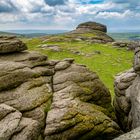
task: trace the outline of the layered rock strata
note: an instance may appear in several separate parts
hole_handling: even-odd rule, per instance
[[[94,30],[95,30],[99,31],[104,32],[106,33],[107,31],[107,27],[105,25],[95,22],[84,22],[86,23],[82,23],[78,25],[76,29],[79,30],[91,30],[89,31]]]

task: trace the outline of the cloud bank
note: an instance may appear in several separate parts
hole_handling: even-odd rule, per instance
[[[111,31],[112,30],[116,29],[120,30],[124,28],[139,30],[140,30],[140,12],[139,14],[140,8],[140,1],[136,0],[124,0],[126,1],[118,0],[23,0],[0,0],[0,30],[5,29],[72,29],[78,24],[82,22],[89,21],[95,21],[100,22],[104,24],[107,24]]]

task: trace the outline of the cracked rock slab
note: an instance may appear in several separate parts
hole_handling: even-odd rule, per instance
[[[18,139],[27,140],[37,140],[38,137],[40,133],[40,127],[38,122],[29,118],[24,118],[20,112],[13,108],[5,104],[0,104],[0,140],[20,140]]]

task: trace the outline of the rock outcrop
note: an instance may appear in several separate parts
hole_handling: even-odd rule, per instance
[[[106,109],[111,110],[110,101],[110,95],[108,91],[101,82],[96,74],[91,72],[86,68],[79,65],[73,64],[69,65],[68,61],[64,61],[59,63],[55,66],[56,72],[53,78],[54,90],[53,102],[52,104],[46,120],[46,127],[45,132],[46,140],[56,140],[63,139],[61,140],[69,139],[67,140],[77,139],[81,139],[86,140],[94,138],[99,139],[105,138],[106,139],[110,139],[114,136],[111,135],[117,135],[119,131],[119,127],[108,117],[109,113]]]
[[[15,52],[19,52],[23,51],[27,49],[27,46],[21,41],[14,36],[9,37],[5,36],[0,36],[0,54],[10,53]]]
[[[89,41],[87,42],[96,43],[106,43],[115,41],[111,38],[111,37],[106,34],[107,30],[107,27],[104,25],[99,23],[93,22],[84,22],[86,23],[82,23],[77,26],[76,30],[75,30],[69,33],[74,34],[87,34],[85,33],[89,34],[93,34],[89,37],[83,37],[82,39]]]
[[[121,48],[126,48],[128,50],[134,50],[138,47],[140,47],[140,43],[135,41],[136,42],[132,41],[131,42],[129,41],[130,42],[118,41],[114,41],[116,42],[112,42],[112,44],[114,47]]]
[[[53,43],[62,42],[77,42],[84,41],[92,44],[93,43],[105,43],[114,42],[114,39],[109,36],[106,34],[107,30],[107,27],[106,26],[99,23],[93,22],[86,22],[81,24],[80,24],[77,26],[75,30],[62,34],[43,37],[42,38],[43,42],[55,42]]]
[[[8,50],[7,41],[6,44],[1,45],[2,49],[0,57],[0,140],[37,140],[41,139],[48,140],[70,140],[74,139],[83,140],[88,140],[92,139],[105,140],[103,139],[109,140],[122,133],[119,127],[115,122],[116,118],[114,117],[114,113],[111,104],[111,99],[110,94],[108,90],[104,85],[99,78],[96,73],[92,72],[86,67],[81,65],[75,64],[73,59],[66,59],[62,61],[54,61],[48,60],[47,56],[39,54],[36,52],[21,51],[26,49],[18,49],[26,44],[21,42],[20,45],[14,44],[15,48],[11,52]],[[1,42],[5,42],[5,38],[9,41],[15,42],[18,40],[14,38],[1,37]],[[6,46],[7,51],[4,51]],[[10,48],[11,51],[11,45]]]
[[[81,30],[86,31],[90,31],[95,30],[99,31],[104,32],[106,33],[107,31],[107,27],[104,25],[99,23],[93,22],[84,22],[86,23],[82,23],[77,26],[76,30],[80,30],[83,31]]]
[[[115,140],[124,140],[124,138],[132,139],[140,139],[140,137],[138,133],[139,129],[135,129],[135,128],[140,127],[140,49],[139,47],[135,49],[135,55],[133,69],[130,70],[121,74],[117,75],[115,82],[115,93],[114,106],[116,111],[117,119],[118,117],[118,122],[120,126],[123,130],[127,132],[131,130],[133,131],[120,137],[117,139]],[[131,136],[131,138],[127,138],[130,136]],[[134,129],[136,130],[132,130]]]

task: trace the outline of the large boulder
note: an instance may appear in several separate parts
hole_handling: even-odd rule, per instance
[[[10,37],[4,36],[0,36],[0,54],[11,53],[15,52],[19,52],[23,51],[27,49],[27,46],[21,41],[15,37],[13,36],[8,36]]]
[[[115,82],[115,94],[114,105],[119,124],[122,129],[127,132],[138,127],[140,127],[140,49],[138,46],[135,51],[135,57],[134,62],[133,69],[132,69],[117,76]],[[136,134],[139,138],[137,139],[140,139],[140,136]],[[131,132],[135,132],[135,130]]]
[[[139,42],[131,41],[126,41],[128,42],[124,41],[114,41],[116,42],[112,42],[113,47],[118,48],[126,48],[128,50],[134,50],[138,47],[140,46]]]
[[[0,55],[0,113],[0,136],[0,140],[19,140],[17,139],[26,140],[35,140],[39,138],[47,140],[58,140],[83,139],[87,140],[94,139],[103,140],[104,138],[108,140],[113,138],[121,133],[122,133],[119,127],[115,122],[116,119],[114,115],[113,109],[111,105],[111,97],[109,91],[101,81],[96,73],[90,71],[89,69],[82,65],[74,64],[74,60],[69,58],[62,61],[54,61],[48,60],[47,56],[40,54],[36,52],[19,52],[15,51],[15,52]],[[15,38],[12,39],[14,43]],[[5,45],[2,46],[5,48]],[[6,45],[7,51],[8,49]]]
[[[46,119],[45,140],[60,140],[58,139],[66,140],[64,139],[70,140],[74,139],[83,140],[89,140],[94,138],[101,140],[105,139],[107,140],[111,139],[121,133],[121,132],[118,126],[112,119],[114,119],[112,112],[112,107],[110,103],[111,101],[110,94],[107,88],[105,87],[96,74],[90,71],[86,67],[79,65],[73,64],[69,65],[68,61],[63,61],[65,62],[60,62],[55,66],[56,72],[53,78],[53,85],[54,83],[53,90],[54,88],[53,102],[49,111]]]
[[[131,69],[123,73],[118,74],[116,77],[115,82],[115,87],[114,85],[115,90],[114,105],[116,113],[117,119],[118,117],[118,122],[120,126],[124,131],[128,131],[132,129],[130,128],[128,120],[131,107],[130,97],[129,95],[129,91],[130,85],[131,87],[133,83],[137,76],[137,75],[133,69]]]

